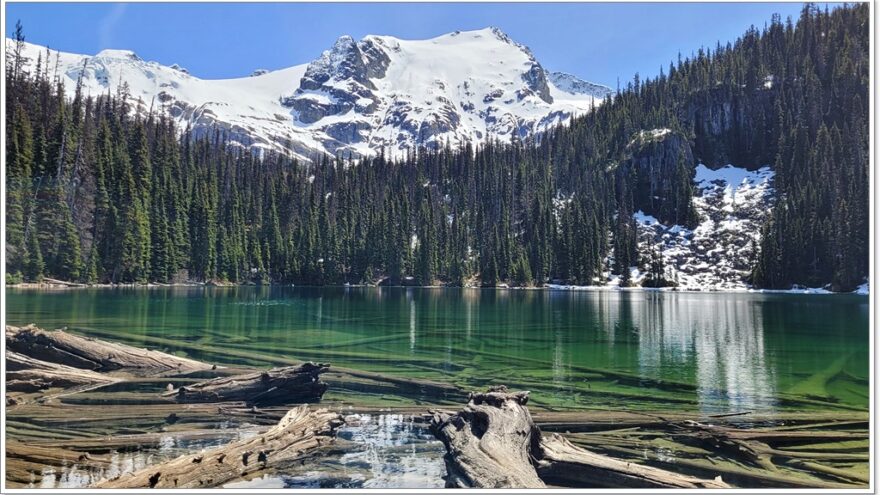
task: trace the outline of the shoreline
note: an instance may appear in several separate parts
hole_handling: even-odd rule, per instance
[[[613,285],[602,286],[596,285],[585,286],[560,284],[545,284],[541,286],[515,287],[500,285],[494,287],[430,285],[394,285],[384,286],[376,284],[306,285],[286,284],[241,284],[208,282],[150,283],[113,283],[89,284],[52,280],[47,282],[25,282],[14,284],[5,284],[5,288],[31,290],[35,289],[50,290],[83,289],[166,288],[227,288],[250,287],[288,287],[339,288],[397,288],[442,289],[515,290],[540,290],[564,292],[665,292],[703,294],[707,293],[724,294],[785,294],[808,295],[849,295],[870,296],[869,282],[862,284],[856,290],[849,292],[835,292],[822,288],[760,289],[746,287],[738,288],[686,288],[672,287],[661,288],[639,287],[621,287]]]

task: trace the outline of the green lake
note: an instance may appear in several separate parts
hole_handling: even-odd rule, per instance
[[[626,291],[493,290],[433,288],[177,287],[55,290],[7,289],[6,294],[7,324],[35,324],[46,329],[66,327],[77,333],[171,352],[219,364],[278,365],[279,359],[323,361],[332,365],[452,383],[469,390],[500,383],[532,392],[530,405],[555,409],[683,410],[709,414],[847,409],[867,410],[869,390],[869,300],[865,296]],[[352,405],[374,404],[407,405],[407,399],[334,392],[331,387],[324,399]],[[434,398],[424,397],[416,403],[430,403]]]

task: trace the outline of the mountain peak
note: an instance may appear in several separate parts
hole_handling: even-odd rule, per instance
[[[356,44],[352,36],[346,34],[341,36],[335,41],[333,46],[330,52],[345,52],[349,51],[354,48]]]
[[[489,30],[497,38],[502,41],[508,43],[512,42],[511,38],[500,28],[495,26],[491,26],[485,29]]]
[[[142,60],[135,52],[130,50],[116,49],[104,49],[94,56],[99,58],[120,59],[126,59],[138,61]]]

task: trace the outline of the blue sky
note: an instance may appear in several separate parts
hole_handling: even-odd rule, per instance
[[[347,33],[358,39],[368,34],[391,35],[406,39],[423,39],[453,31],[498,26],[516,40],[529,46],[542,64],[549,69],[569,72],[591,81],[614,86],[619,76],[622,84],[639,71],[643,78],[655,75],[681,52],[684,57],[702,47],[733,40],[751,25],[762,27],[774,13],[797,18],[802,3],[514,3],[416,3],[300,4],[258,3],[6,3],[5,21],[7,33],[11,33],[17,19],[22,21],[28,41],[65,51],[92,54],[106,48],[131,49],[146,59],[169,65],[176,62],[200,78],[243,77],[258,68],[277,69],[308,62],[330,47],[339,36]]]

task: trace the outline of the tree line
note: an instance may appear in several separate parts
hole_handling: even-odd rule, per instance
[[[652,274],[650,284],[661,285],[662,261],[654,246],[638,246],[633,214],[644,202],[645,172],[638,163],[641,131],[661,128],[685,139],[689,153],[672,154],[671,177],[655,194],[664,221],[692,226],[697,220],[692,202],[694,165],[774,166],[777,203],[768,221],[750,282],[762,287],[785,288],[795,284],[850,290],[863,281],[868,266],[868,7],[862,4],[822,11],[808,4],[796,22],[775,17],[761,31],[753,28],[735,42],[679,60],[653,80],[641,81],[638,76],[596,109],[540,136],[412,150],[405,158],[321,156],[305,163],[280,152],[257,153],[228,143],[220,131],[199,134],[177,128],[171,118],[132,99],[125,85],[93,98],[84,96],[79,85],[71,99],[51,68],[51,57],[22,61],[20,27],[6,61],[7,267],[8,281],[54,278],[88,282],[161,282],[222,280],[237,283],[345,284],[350,283],[528,285],[550,282],[598,284],[612,271],[628,283],[629,266],[641,264]]]

